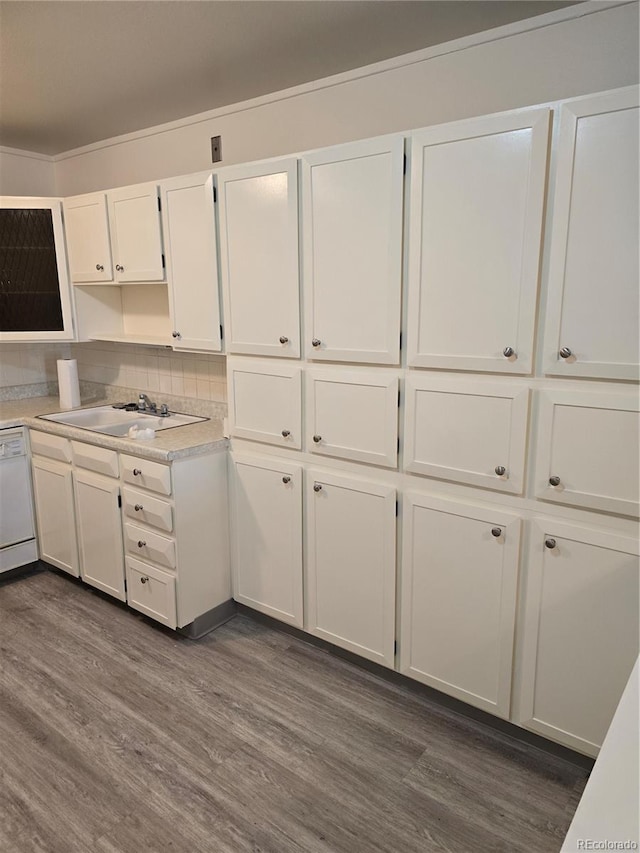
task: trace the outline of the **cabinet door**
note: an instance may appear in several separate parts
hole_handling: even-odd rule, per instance
[[[161,281],[165,278],[160,219],[158,189],[156,184],[143,184],[108,191],[109,215],[115,271],[115,278],[119,283]]]
[[[338,146],[306,154],[302,157],[303,251],[306,349],[308,358],[397,365],[399,359],[402,247],[404,139],[392,136]]]
[[[526,727],[589,755],[597,754],[638,654],[638,604],[639,598],[638,541],[545,519],[536,521],[533,527],[526,594],[526,611],[522,669],[521,723]]]
[[[42,559],[76,577],[80,576],[75,520],[72,475],[70,467],[50,460],[33,457],[32,463],[35,505],[37,519],[39,552]]]
[[[505,718],[509,717],[520,533],[520,520],[499,508],[480,508],[408,493],[404,503],[404,546],[401,574],[402,603],[400,665],[403,673],[464,701]]]
[[[175,629],[177,625],[176,600],[176,580],[174,576],[157,568],[128,557],[126,561],[127,591],[127,601],[128,605],[170,628]]]
[[[221,348],[219,293],[215,217],[213,197],[213,179],[210,173],[207,172],[163,182],[161,186],[162,212],[174,347],[178,349],[219,352]]]
[[[396,491],[387,485],[312,469],[307,471],[307,539],[305,584],[306,618],[305,628],[311,633],[363,657],[389,667],[394,666],[395,607]]]
[[[638,379],[639,329],[639,281],[638,138],[639,111],[638,86],[624,90],[575,100],[561,107],[557,173],[552,222],[545,352],[546,370],[551,374],[619,379]]]
[[[633,516],[638,516],[639,476],[640,418],[637,393],[620,394],[600,392],[561,392],[546,391],[539,393],[538,439],[536,481],[536,496],[545,500]]]
[[[405,434],[405,471],[518,494],[523,491],[529,393],[528,387],[511,382],[491,383],[409,374],[406,385]]]
[[[491,116],[434,127],[411,135],[411,192],[408,309],[408,363],[413,366],[528,374],[532,369],[533,348],[550,119],[549,109]]]
[[[122,531],[119,503],[119,482],[93,473],[77,470],[74,474],[76,501],[76,511],[80,557],[81,576],[85,582],[123,601],[126,600],[124,576],[124,565]]]
[[[376,372],[366,371],[360,372],[336,369],[332,370],[310,370],[306,371],[307,447],[312,452],[390,467],[397,467],[398,418],[398,375],[383,370]]]
[[[299,358],[300,352],[297,159],[291,158],[264,164],[249,165],[223,170],[217,176],[220,206],[221,265],[225,308],[226,352]]]
[[[266,360],[238,359],[228,358],[229,417],[231,435],[300,450],[302,434],[301,395],[301,369],[287,364],[273,363]]]
[[[302,468],[285,460],[265,460],[243,456],[232,459],[233,468],[231,506],[232,560],[234,584],[234,597],[237,601],[287,623],[302,628],[303,622],[302,577]]]
[[[94,282],[111,281],[113,276],[106,193],[95,193],[65,199],[63,204],[71,280],[75,282]]]

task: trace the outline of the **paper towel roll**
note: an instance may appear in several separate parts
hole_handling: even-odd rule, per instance
[[[75,359],[58,359],[57,366],[60,405],[62,409],[71,409],[80,406],[80,397],[77,362]]]

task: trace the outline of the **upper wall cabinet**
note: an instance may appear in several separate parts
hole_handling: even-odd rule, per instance
[[[227,352],[299,358],[300,352],[297,166],[297,159],[291,158],[268,163],[241,166],[223,170],[217,176],[220,198],[221,269],[223,285]]]
[[[402,137],[391,136],[343,145],[302,156],[303,204],[303,270],[305,293],[306,356],[313,359],[386,364],[398,364],[399,358],[401,288],[404,142]]]
[[[165,277],[157,184],[149,183],[112,190],[107,193],[96,193],[64,199],[65,227],[69,254],[71,279],[75,283],[97,283],[114,281],[118,283],[163,281]]]
[[[551,111],[543,109],[484,117],[430,128],[411,134],[411,184],[408,310],[408,363],[412,366],[509,373],[531,373],[533,361],[533,348]]]
[[[71,340],[74,336],[72,313],[60,200],[46,198],[0,197],[0,341],[42,341]]]
[[[210,171],[161,182],[163,229],[164,233],[169,291],[169,306],[173,328],[174,349],[220,352],[221,348],[220,314],[216,235],[213,193],[213,178]]]
[[[165,277],[159,209],[158,189],[156,183],[148,183],[113,190],[108,193],[109,210],[113,256],[117,281],[121,283],[147,281],[162,281]]]
[[[562,106],[550,257],[548,314],[545,339],[545,367],[548,374],[618,379],[638,379],[639,332],[638,327],[639,305],[638,119],[638,87],[620,91],[579,99]]]
[[[72,282],[83,283],[111,281],[113,276],[106,193],[94,193],[65,199],[64,204],[65,228],[68,248],[70,273]]]

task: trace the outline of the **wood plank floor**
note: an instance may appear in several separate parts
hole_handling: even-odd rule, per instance
[[[552,853],[559,850],[586,780],[586,771],[451,712],[401,686],[393,685],[301,640],[241,616],[196,643],[164,631],[57,573],[43,572],[0,586],[0,850],[4,853],[140,853],[345,852]]]

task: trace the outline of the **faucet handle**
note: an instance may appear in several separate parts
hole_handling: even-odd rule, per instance
[[[165,417],[169,415],[168,406],[165,402],[160,405],[159,415]]]

